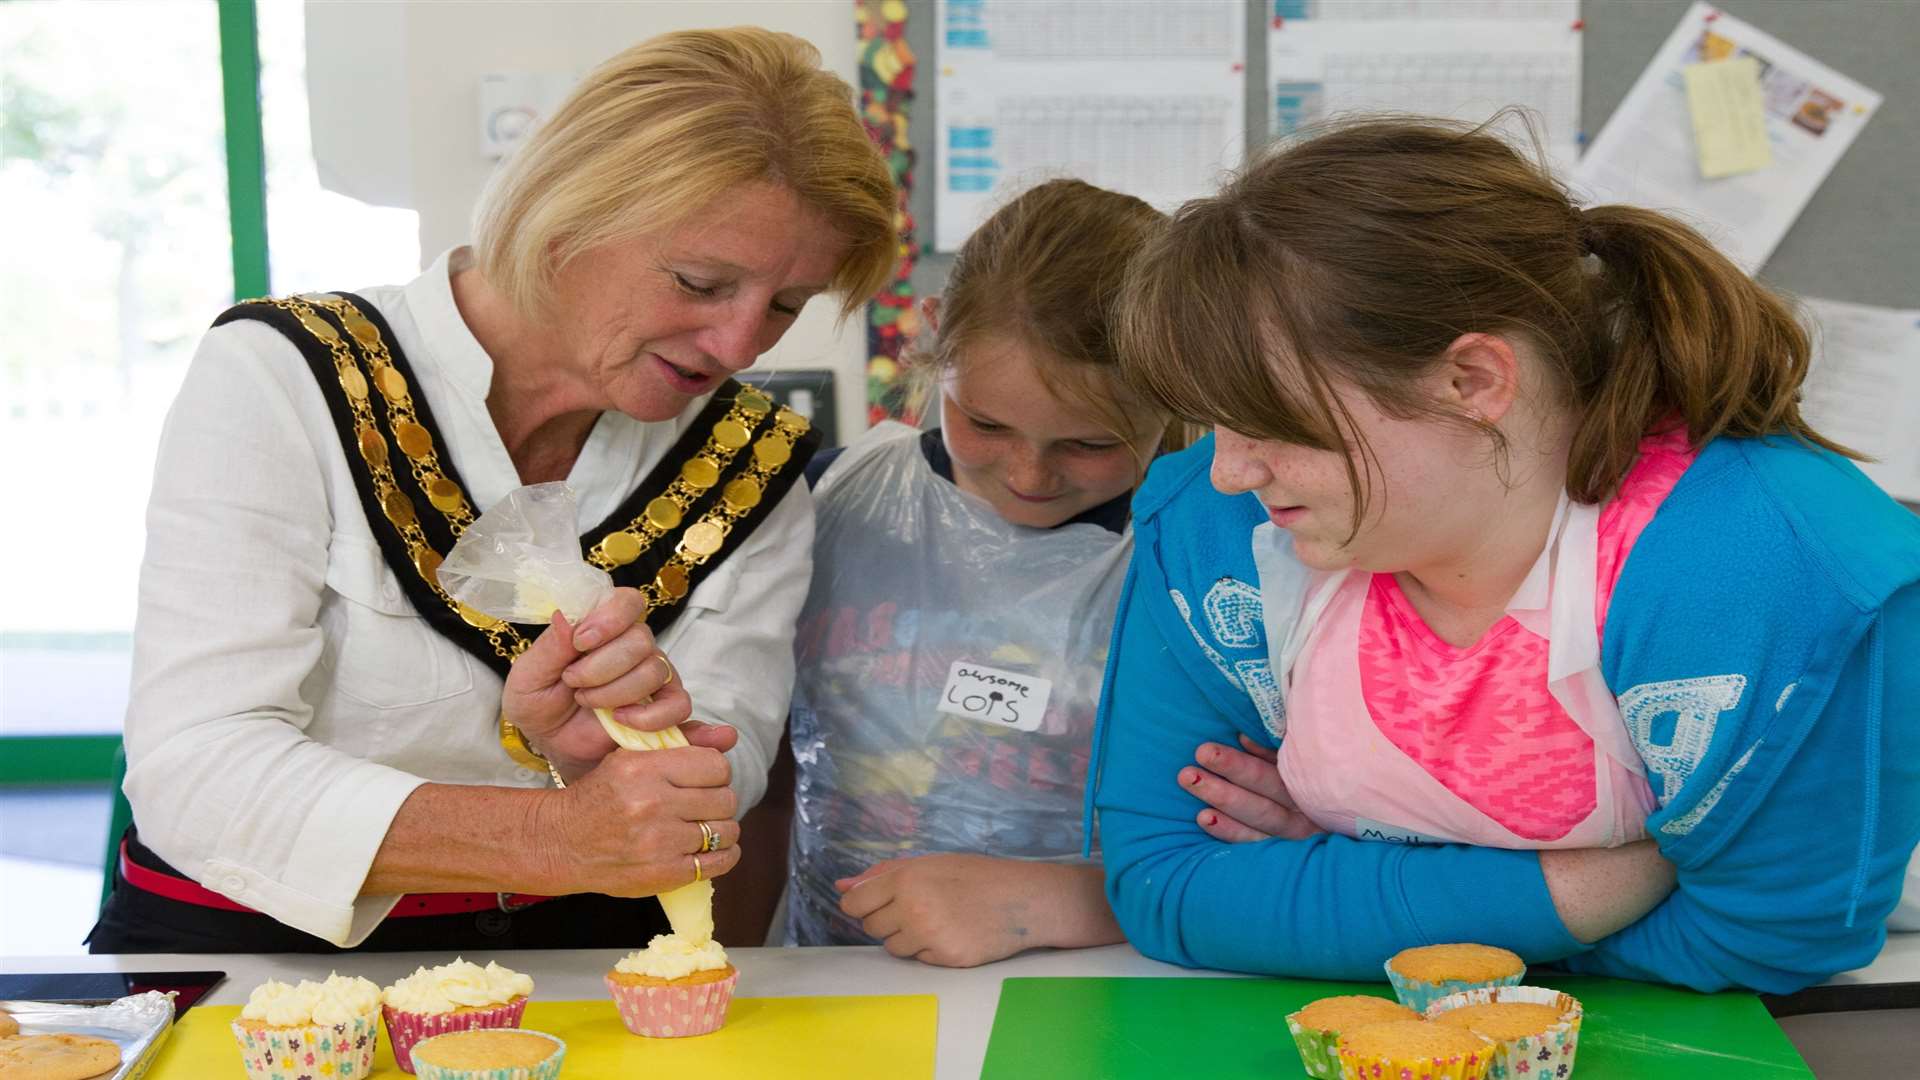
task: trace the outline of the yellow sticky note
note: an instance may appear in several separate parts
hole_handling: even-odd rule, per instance
[[[1767,135],[1758,61],[1752,56],[1687,65],[1683,71],[1701,177],[1712,179],[1758,170],[1772,164],[1771,146]]]

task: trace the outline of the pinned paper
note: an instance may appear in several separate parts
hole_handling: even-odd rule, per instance
[[[1893,309],[1802,296],[1802,308],[1815,342],[1813,362],[1803,388],[1802,413],[1822,435],[1875,459],[1860,463],[1861,470],[1895,498],[1920,504],[1920,402],[1920,309]]]
[[[1069,175],[1169,210],[1217,188],[1219,177],[1244,155],[1248,0],[1183,0],[1177,3],[1040,3],[1033,0],[942,0],[934,7],[936,56],[935,247],[954,252],[980,223],[1015,194],[1046,179]]]
[[[1759,170],[1772,164],[1772,152],[1767,132],[1759,62],[1750,56],[1686,65],[1683,72],[1701,176],[1707,180]]]
[[[1660,207],[1681,213],[1741,267],[1755,273],[1765,262],[1805,206],[1883,101],[1880,93],[1707,3],[1695,3],[1683,16],[1579,163],[1574,181],[1588,205],[1615,203]],[[1685,70],[1689,65],[1726,63],[1739,58],[1756,62],[1772,164],[1729,179],[1705,179],[1697,158]]]
[[[1583,39],[1579,0],[1531,0],[1525,3],[1488,3],[1451,0],[1315,3],[1297,0],[1268,6],[1278,13],[1267,36],[1267,94],[1271,136],[1286,137],[1348,113],[1419,114],[1480,124],[1509,106],[1523,106],[1557,169],[1569,169],[1579,158]],[[1495,129],[1525,145],[1530,137],[1517,120]]]

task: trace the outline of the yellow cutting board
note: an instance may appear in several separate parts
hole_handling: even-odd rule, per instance
[[[655,1039],[633,1036],[623,1027],[611,1001],[529,1002],[522,1026],[556,1035],[568,1045],[561,1076],[567,1080],[648,1076],[691,1076],[706,1080],[773,1077],[792,1078],[824,1077],[905,1080],[933,1077],[938,1000],[932,995],[735,998],[722,1030],[699,1038]],[[241,1009],[237,1006],[195,1006],[176,1027],[147,1076],[152,1080],[242,1080],[246,1075],[230,1025]],[[371,1080],[407,1080],[396,1065],[383,1028]]]

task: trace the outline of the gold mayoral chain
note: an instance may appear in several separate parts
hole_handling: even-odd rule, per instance
[[[444,557],[431,547],[412,502],[396,483],[388,440],[376,420],[370,398],[376,390],[385,407],[388,427],[420,489],[457,539],[476,517],[460,486],[444,474],[430,431],[419,421],[406,377],[396,365],[377,327],[348,298],[327,293],[253,300],[294,314],[303,328],[327,348],[354,419],[356,445],[372,479],[377,503],[406,546],[413,567],[432,592],[465,622],[485,635],[498,656],[512,663],[531,643],[511,624],[460,603],[445,592],[435,574]],[[753,446],[748,462],[722,487],[719,501],[682,533],[673,553],[650,582],[639,587],[650,610],[672,606],[689,593],[691,571],[719,552],[735,525],[761,501],[771,481],[791,459],[796,442],[809,431],[809,421],[753,387],[742,387],[699,451],[684,463],[672,483],[624,527],[604,536],[585,556],[590,563],[609,571],[634,562],[677,526],[715,484],[743,447]],[[536,767],[548,765],[502,715],[500,736],[503,747],[515,762]],[[371,378],[362,370],[350,344],[316,309],[332,312],[365,354]],[[771,415],[772,422],[756,441],[753,434]]]
[[[754,388],[744,386],[726,415],[714,424],[709,439],[699,452],[683,463],[672,484],[625,527],[604,537],[586,554],[587,561],[609,571],[637,560],[663,535],[678,527],[692,508],[719,480],[722,472],[742,449],[753,443],[749,461],[721,490],[719,501],[684,531],[674,551],[649,584],[639,587],[651,607],[670,605],[682,599],[688,591],[691,571],[718,552],[738,520],[759,504],[771,480],[792,457],[795,443],[810,428],[807,420],[783,405],[773,416],[773,423],[754,441],[753,432],[773,410],[772,399]]]

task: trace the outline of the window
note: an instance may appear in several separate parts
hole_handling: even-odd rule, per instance
[[[107,17],[90,4],[13,0],[0,8],[0,309],[0,459],[8,463],[0,562],[6,569],[0,609],[0,735],[112,731],[121,724],[153,445],[198,337],[233,292],[216,4],[125,0]]]

